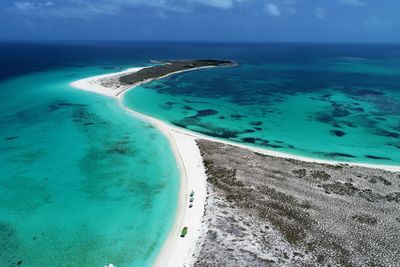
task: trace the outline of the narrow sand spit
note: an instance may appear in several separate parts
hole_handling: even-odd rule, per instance
[[[374,165],[370,164],[354,163],[308,158],[270,150],[243,145],[228,141],[210,137],[177,127],[160,120],[137,112],[128,108],[123,105],[123,98],[126,91],[151,80],[147,80],[133,85],[121,85],[118,78],[126,74],[138,71],[143,67],[126,69],[125,71],[81,79],[70,84],[74,88],[104,95],[118,99],[119,105],[130,114],[138,118],[145,120],[161,131],[169,140],[171,146],[181,171],[181,183],[179,197],[179,203],[174,226],[155,263],[155,266],[171,266],[175,267],[184,266],[191,266],[195,260],[193,256],[200,242],[200,236],[205,234],[206,230],[202,224],[202,220],[205,208],[207,190],[207,186],[205,170],[200,152],[195,140],[198,139],[203,139],[231,145],[248,149],[254,152],[270,156],[300,160],[306,162],[322,163],[335,165],[340,164],[359,166],[382,169],[390,171],[400,171],[400,166]],[[189,200],[189,195],[192,190],[195,192],[195,200],[193,208],[188,208]],[[181,229],[185,226],[189,228],[188,235],[184,238],[179,237]],[[184,71],[180,71],[163,76],[161,78]],[[196,70],[191,68],[189,71]]]
[[[125,71],[112,74],[102,75],[87,78],[71,83],[71,87],[116,98],[118,99],[120,106],[130,114],[140,119],[147,121],[163,133],[168,139],[175,156],[180,169],[181,174],[180,193],[178,203],[178,208],[174,225],[160,253],[155,262],[155,266],[171,266],[171,267],[192,265],[194,260],[192,256],[197,247],[196,244],[201,234],[202,225],[206,196],[206,176],[200,152],[195,141],[195,137],[181,132],[177,129],[172,128],[168,124],[156,119],[134,111],[127,108],[122,104],[122,100],[127,88],[123,86],[119,86],[115,83],[121,75],[134,72],[142,68],[132,68]],[[189,230],[186,238],[180,238],[180,231],[185,225]],[[188,208],[189,202],[189,195],[193,190],[195,201],[192,208]]]

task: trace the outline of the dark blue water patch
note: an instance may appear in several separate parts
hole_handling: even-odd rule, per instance
[[[384,95],[384,92],[379,91],[371,89],[360,89],[358,90],[350,90],[349,93],[355,95],[359,96],[372,95],[379,96]]]
[[[217,110],[209,109],[206,109],[202,110],[197,110],[197,113],[190,118],[199,118],[203,117],[212,116],[218,114],[218,111]]]
[[[183,107],[184,110],[187,110],[190,111],[195,109],[191,106],[185,105]]]
[[[378,133],[377,134],[381,136],[389,137],[394,138],[399,138],[400,136],[400,134],[398,133],[393,132],[385,130],[380,130],[376,132]]]
[[[345,117],[351,114],[351,113],[345,106],[332,101],[332,106],[331,104],[332,109],[331,113],[333,117],[337,118],[340,117]]]
[[[269,145],[269,140],[264,139],[256,137],[243,137],[245,138],[241,138],[240,140],[246,143],[255,144],[257,143],[258,144],[265,146]]]
[[[391,159],[387,157],[383,157],[371,155],[365,155],[365,158],[379,160],[391,160]]]
[[[356,158],[356,156],[351,154],[336,152],[312,152],[316,154],[321,154],[325,156],[325,157],[334,158]]]
[[[53,103],[49,105],[47,111],[50,112],[56,111],[63,108],[68,107],[84,107],[88,106],[86,104],[82,104],[72,103],[64,101],[61,101]]]
[[[365,111],[363,108],[359,107],[355,108],[351,108],[349,109],[353,112],[356,112],[361,113]]]
[[[331,130],[330,133],[335,136],[340,137],[344,136],[345,134],[346,136],[346,133],[342,131],[338,130]]]
[[[328,113],[324,112],[318,112],[320,113],[316,113],[314,116],[310,116],[311,119],[312,117],[317,121],[323,123],[330,123],[334,122],[334,118]],[[335,124],[331,125],[334,126],[335,126]]]
[[[20,137],[18,136],[10,136],[12,137],[8,137],[4,138],[4,140],[9,141],[14,140]]]
[[[203,101],[195,101],[184,99],[184,102],[194,104],[209,104],[209,102]]]
[[[238,114],[233,114],[229,116],[231,117],[231,118],[235,120],[239,120],[244,117],[246,117],[246,116]]]

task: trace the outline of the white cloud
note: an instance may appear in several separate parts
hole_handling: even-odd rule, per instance
[[[224,10],[235,8],[239,8],[247,2],[255,0],[57,0],[38,2],[32,1],[18,1],[14,2],[14,6],[7,11],[16,12],[27,17],[38,17],[83,18],[87,19],[93,16],[104,15],[116,15],[129,14],[137,8],[151,8],[147,14],[152,14],[163,17],[168,16],[168,12],[193,12],[197,9],[203,7]]]
[[[14,3],[16,8],[20,10],[30,10],[38,8],[46,7],[50,7],[54,5],[54,3],[50,1],[44,2],[40,2],[36,3],[27,1],[23,2],[16,2]]]
[[[319,19],[324,20],[326,19],[325,12],[325,10],[323,8],[319,7],[315,9],[314,12],[314,16]]]
[[[365,6],[366,4],[366,3],[360,0],[340,0],[340,2],[346,5],[355,6]]]
[[[9,9],[9,11],[17,11],[21,15],[28,17],[36,17],[47,18],[51,17],[66,18],[81,18],[88,19],[95,15],[116,15],[120,10],[118,5],[100,2],[95,5],[82,0],[58,0],[58,2],[53,2],[49,1],[45,2],[32,2],[28,1],[22,2],[15,2],[13,8]]]
[[[281,15],[280,9],[279,9],[277,5],[269,3],[264,6],[264,12],[265,12],[271,16],[278,17],[282,16]]]

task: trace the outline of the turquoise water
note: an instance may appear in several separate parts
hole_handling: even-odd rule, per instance
[[[338,160],[400,165],[400,45],[327,45],[293,44],[119,43],[0,43],[0,266],[102,266],[108,262],[118,266],[150,266],[171,229],[176,210],[179,181],[179,172],[168,142],[157,130],[125,113],[114,100],[71,88],[68,83],[81,78],[148,64],[149,60],[207,58],[236,60],[240,65],[236,68],[222,68],[188,72],[150,83],[128,92],[125,102],[129,107],[179,126],[212,136],[246,144],[311,157]]]
[[[113,71],[95,67],[62,68],[14,77],[1,82],[0,114],[0,266],[104,266],[107,262],[119,266],[150,266],[172,227],[176,208],[179,185],[179,172],[168,142],[155,128],[126,114],[114,100],[70,88],[69,83],[80,78]]]
[[[201,70],[175,75],[143,85],[127,93],[125,103],[129,107],[187,129],[211,136],[245,144],[308,157],[343,161],[395,165],[400,165],[400,49],[396,48],[390,52],[372,48],[363,52],[358,52],[345,46],[332,52],[326,47],[316,47],[304,54],[293,52],[294,47],[287,48],[266,49],[256,61],[250,57],[238,59],[239,67]]]

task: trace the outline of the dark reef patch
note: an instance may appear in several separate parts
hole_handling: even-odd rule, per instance
[[[8,141],[13,140],[19,138],[18,136],[12,136],[10,137],[4,138],[4,140]]]
[[[395,138],[399,138],[400,136],[400,134],[393,132],[392,132],[385,130],[381,130],[377,132],[378,135],[388,137]]]
[[[346,133],[342,131],[336,130],[332,130],[330,131],[331,135],[333,135],[339,137],[341,137],[345,135]]]
[[[262,128],[260,127],[254,127],[254,129],[258,131],[262,131]]]
[[[349,111],[341,105],[336,103],[333,103],[332,106],[332,116],[335,117],[345,117],[351,114],[350,111]]]
[[[390,158],[377,156],[369,155],[365,155],[366,158],[380,160],[391,160]]]
[[[283,148],[284,146],[273,144],[271,144],[263,143],[264,146],[274,148]]]
[[[259,138],[245,137],[247,138],[242,138],[241,140],[248,143],[253,143],[254,145]]]
[[[240,119],[244,117],[246,117],[246,116],[238,114],[234,114],[229,116],[231,117],[231,118],[236,120]]]
[[[48,105],[48,107],[47,111],[50,112],[56,111],[64,107],[85,107],[88,105],[84,104],[77,104],[64,101],[60,101],[62,102],[57,102],[53,104]]]
[[[322,152],[323,153],[319,152],[315,152],[318,154],[322,154],[328,157],[334,158],[339,157],[352,158],[356,158],[356,156],[349,154],[337,152],[326,153]]]
[[[195,101],[184,99],[185,104],[186,103],[195,104],[209,104],[209,102],[203,101]]]
[[[330,115],[326,113],[319,113],[315,116],[315,120],[319,122],[326,123],[330,123],[334,121],[333,117]]]
[[[197,110],[197,114],[191,117],[192,118],[198,118],[203,117],[210,116],[218,114],[218,111],[211,109],[205,109],[203,110]]]
[[[244,137],[246,138],[242,138],[240,139],[244,142],[250,143],[254,143],[252,144],[258,143],[265,146],[269,144],[269,141],[261,138],[253,137]]]
[[[373,95],[377,96],[384,95],[384,93],[382,92],[370,89],[359,89],[361,90],[350,91],[350,95],[351,94],[358,96]]]
[[[193,110],[194,108],[190,106],[186,105],[182,108],[185,110]]]
[[[252,133],[256,131],[252,129],[247,129],[243,131],[245,132],[243,133]]]

